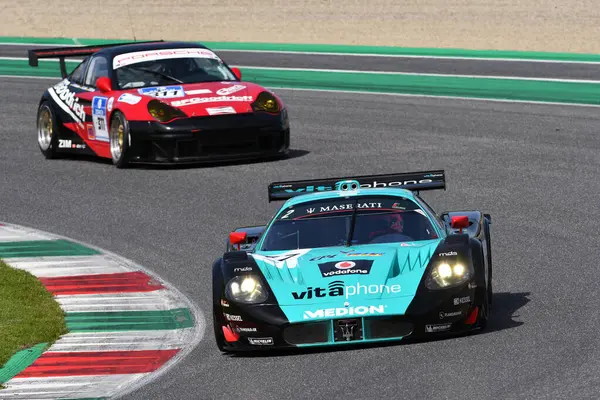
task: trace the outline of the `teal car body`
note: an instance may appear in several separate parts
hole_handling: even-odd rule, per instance
[[[265,226],[240,228],[231,233],[226,253],[213,264],[213,312],[217,345],[223,351],[352,344],[394,340],[479,329],[485,326],[491,298],[491,258],[489,226],[491,217],[478,211],[436,214],[416,191],[445,188],[445,171],[428,171],[415,173],[304,181],[270,184],[269,199],[287,199]],[[379,184],[402,183],[391,187],[374,187],[377,178]]]

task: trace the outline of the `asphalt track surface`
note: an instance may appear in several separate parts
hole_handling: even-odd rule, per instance
[[[215,52],[230,65],[282,68],[300,68],[333,69],[365,71],[393,72],[485,76],[498,76],[534,78],[568,79],[585,80],[600,80],[600,66],[596,64],[557,62],[509,61],[465,59],[439,59],[376,56],[328,55],[314,55],[271,53],[259,53],[221,50]],[[46,48],[54,46],[8,45],[0,45],[0,57],[27,57],[27,49],[34,48]]]
[[[596,398],[600,388],[600,293],[596,287],[600,279],[598,236],[600,151],[598,108],[390,96],[279,90],[290,109],[293,156],[283,161],[203,167],[115,169],[109,162],[73,159],[45,161],[38,149],[35,131],[36,104],[44,88],[54,81],[27,79],[2,79],[0,96],[4,119],[0,127],[0,219],[76,238],[133,259],[173,283],[203,310],[207,325],[205,337],[188,357],[154,382],[126,397],[131,399],[312,398],[466,398],[489,399]],[[494,265],[494,303],[488,331],[480,334],[444,340],[353,349],[247,357],[221,355],[213,342],[211,313],[211,262],[223,252],[226,235],[233,227],[265,223],[279,205],[267,202],[267,184],[275,180],[397,172],[445,168],[449,190],[422,194],[437,210],[480,209],[493,215],[492,238]]]

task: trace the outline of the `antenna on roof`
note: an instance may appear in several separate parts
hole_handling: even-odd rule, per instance
[[[135,34],[133,22],[129,7],[129,5],[126,1],[125,3],[126,7],[129,18],[131,28],[134,42],[138,42],[137,41]]]

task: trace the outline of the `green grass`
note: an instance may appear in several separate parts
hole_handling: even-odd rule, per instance
[[[36,277],[25,271],[12,268],[0,259],[0,366],[4,365],[15,353],[40,343],[53,343],[58,337],[67,332],[63,311],[53,297]]]

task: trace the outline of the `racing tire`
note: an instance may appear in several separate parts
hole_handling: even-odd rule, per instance
[[[225,341],[224,336],[221,330],[220,329],[220,325],[217,320],[213,312],[213,324],[215,340],[218,349],[222,352],[226,352],[225,348],[224,350],[224,345]]]
[[[39,105],[36,122],[36,126],[38,137],[38,145],[42,154],[43,154],[46,159],[54,159],[58,158],[58,132],[59,132],[56,114],[48,101],[44,101]]]
[[[493,298],[492,275],[492,256],[491,241],[491,237],[489,225],[487,225],[486,232],[487,261],[488,263],[488,280],[487,284],[488,298],[488,303],[491,309],[492,300]]]
[[[477,318],[478,318],[477,325],[480,331],[482,331],[486,329],[489,318],[490,308],[490,299],[488,295],[488,291],[486,290],[484,295],[484,299],[482,303],[480,311]]]
[[[130,133],[129,129],[129,125],[127,120],[123,113],[119,111],[115,111],[111,118],[109,133],[109,143],[113,164],[118,168],[126,168],[129,164]]]

